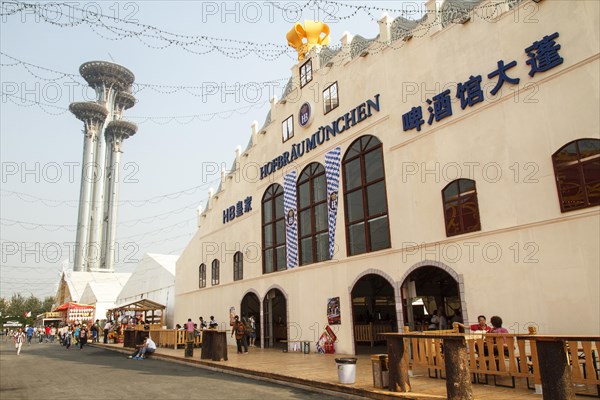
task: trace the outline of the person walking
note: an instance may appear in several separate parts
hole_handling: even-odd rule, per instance
[[[99,330],[99,320],[97,319],[93,324],[91,328],[92,336],[92,343],[96,343],[98,342]]]
[[[87,325],[85,324],[83,324],[79,332],[79,347],[81,351],[86,343],[87,345],[88,332]]]
[[[236,315],[234,318],[235,320],[232,329],[231,336],[235,335],[237,347],[237,353],[242,355],[242,346],[244,349],[243,355],[248,353],[248,346],[246,340],[246,331],[244,323],[239,320],[239,316]]]
[[[15,334],[14,338],[15,346],[17,353],[17,355],[20,355],[21,348],[26,339],[26,336],[22,329],[23,328],[18,328],[18,330]]]
[[[56,327],[53,325],[51,325],[50,332],[50,343],[54,343],[55,338],[57,331]]]
[[[192,322],[191,318],[188,318],[187,322],[185,323],[185,327],[187,334],[187,338],[185,339],[189,342],[193,342],[194,340],[194,336],[195,330],[193,320]]]
[[[32,326],[28,326],[26,330],[27,342],[30,346],[34,332],[34,328]]]
[[[256,334],[256,323],[254,318],[255,317],[251,315],[249,319],[249,324],[250,328],[249,337],[250,338],[249,342],[249,346],[251,347],[255,347],[255,343],[257,335]]]
[[[67,328],[65,335],[65,338],[64,338],[66,350],[69,350],[72,342],[72,330],[70,324]]]
[[[103,331],[104,333],[103,343],[106,344],[108,344],[108,339],[109,331],[112,327],[112,323],[110,320],[105,323]]]

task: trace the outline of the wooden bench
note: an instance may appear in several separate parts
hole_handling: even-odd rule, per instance
[[[310,341],[306,340],[280,340],[280,343],[282,343],[286,344],[285,349],[284,347],[283,352],[304,352],[304,354],[309,354],[310,352]],[[295,344],[298,344],[298,349],[296,350],[289,345],[291,345],[294,347]]]

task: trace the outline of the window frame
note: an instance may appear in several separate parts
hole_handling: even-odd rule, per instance
[[[339,92],[338,83],[337,81],[326,87],[323,91],[323,95],[324,115],[325,115],[337,108],[339,107]],[[331,102],[332,97],[331,95],[328,101],[325,97],[326,92],[329,92],[332,87],[334,87],[335,85],[336,96],[335,96],[337,104],[328,109],[328,106]]]
[[[282,122],[282,143],[284,143],[294,137],[294,123],[293,114],[292,114]],[[286,138],[286,134],[287,132],[287,136]],[[291,131],[291,136],[290,134]]]
[[[447,184],[441,191],[445,230],[447,237],[451,237],[474,232],[481,231],[481,218],[478,201],[478,194],[475,180],[464,178],[459,178]],[[467,195],[474,196],[477,219],[477,224],[472,228],[468,230],[465,229],[465,225],[463,217],[463,200]],[[456,232],[449,232],[449,220],[446,213],[446,204],[454,201],[458,201],[457,214],[460,229]],[[458,188],[456,198],[455,200],[449,199],[447,200],[445,193],[455,182]],[[472,182],[473,187],[473,191],[461,191],[461,181]]]
[[[600,202],[592,204],[590,200],[587,185],[586,176],[584,172],[584,165],[590,164],[597,160],[600,156],[600,152],[584,158],[579,146],[580,142],[589,140],[600,142],[600,140],[595,138],[580,138],[567,143],[559,148],[556,152],[552,154],[552,160],[554,175],[561,212],[562,213],[594,207],[600,205]],[[567,170],[573,170],[576,169],[579,180],[579,186],[583,193],[583,198],[584,204],[580,206],[569,207],[565,207],[566,200],[563,197],[563,190],[561,190],[561,184],[558,173]],[[557,157],[559,153],[572,144],[575,145],[577,153],[577,159],[559,164]]]
[[[199,267],[199,288],[205,288],[206,286],[206,267],[205,263],[201,263]]]
[[[211,264],[211,286],[215,286],[220,284],[220,262],[218,259],[214,259]]]
[[[312,60],[310,58],[309,60],[300,66],[299,69],[300,87],[301,89],[311,82],[313,78]]]
[[[345,228],[346,238],[346,252],[348,257],[364,254],[391,248],[391,234],[389,222],[389,207],[387,195],[387,189],[383,148],[383,144],[375,135],[363,135],[352,142],[348,147],[342,159],[342,169],[343,183]],[[369,226],[369,222],[382,218],[386,217],[387,227],[387,246],[374,250],[371,241]],[[373,186],[381,182],[383,182],[384,195],[385,201],[385,212],[381,212],[373,215],[369,215],[368,187]],[[366,177],[365,156],[375,151],[379,151],[381,156],[382,172],[382,176],[369,182],[366,182]],[[349,219],[348,195],[357,192],[361,190],[363,209],[363,217],[350,222]],[[350,228],[359,224],[364,223],[364,244],[365,250],[362,252],[351,252]],[[346,165],[357,159],[359,159],[361,176],[360,185],[349,190],[346,178]],[[348,157],[348,152],[359,142],[361,148],[358,154]],[[369,147],[369,142],[373,139],[377,140],[378,144],[365,150],[364,147]],[[362,140],[367,140],[363,146]]]
[[[243,253],[240,251],[238,251],[234,254],[233,259],[233,280],[236,281],[243,280]]]
[[[284,193],[283,186],[277,183],[269,185],[265,191],[261,200],[261,229],[262,251],[262,268],[263,274],[268,274],[282,271],[287,269],[287,254],[286,243],[287,239],[285,233],[285,213],[282,213],[282,217],[277,218],[276,211],[277,208],[276,203],[280,198],[281,204],[281,208],[283,212]],[[282,266],[278,265],[277,260],[277,224],[279,223],[283,224],[284,234],[284,240],[283,244],[284,254],[284,265]],[[272,246],[265,248],[265,227],[270,226],[272,238],[273,237]],[[265,223],[264,205],[267,201],[271,201],[271,213],[272,219],[266,222]],[[266,254],[270,249],[273,252],[271,260],[272,262],[273,270],[268,272],[266,270]],[[268,194],[270,197],[266,198]]]
[[[329,226],[327,208],[328,207],[326,175],[324,166],[317,162],[312,162],[306,166],[300,175],[296,183],[296,189],[297,195],[296,200],[298,220],[298,245],[299,265],[302,266],[329,260],[329,234],[328,236]],[[317,252],[318,248],[317,243],[317,236],[327,232],[327,252],[324,258],[319,259]],[[323,175],[324,189],[325,196],[324,199],[314,203],[315,180]],[[325,229],[316,231],[316,208],[325,203]],[[312,253],[310,262],[303,263],[302,241],[307,238],[311,238]],[[310,214],[310,232],[303,236],[302,233],[301,214],[308,210]],[[309,204],[301,209],[300,194],[300,186],[304,184],[308,184]],[[315,173],[311,172],[312,168],[319,170]],[[308,175],[304,176],[308,172]]]

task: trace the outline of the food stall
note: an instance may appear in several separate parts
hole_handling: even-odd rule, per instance
[[[165,311],[166,306],[147,299],[143,299],[138,301],[118,306],[107,311],[107,318],[114,321],[115,329],[118,333],[117,341],[127,347],[135,348],[137,345],[142,344],[145,338],[149,335],[151,331],[157,331],[163,329]]]
[[[95,307],[94,305],[81,304],[74,302],[67,302],[55,308],[51,314],[57,319],[61,320],[70,325],[75,324],[86,324],[90,327],[93,322]]]

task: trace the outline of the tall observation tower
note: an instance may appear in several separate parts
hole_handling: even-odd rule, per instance
[[[96,102],[72,103],[70,109],[76,117],[84,122],[84,150],[74,265],[73,270],[86,272],[93,271],[113,271],[118,201],[118,175],[121,149],[123,140],[133,135],[137,130],[137,125],[122,120],[123,112],[135,105],[135,99],[131,93],[131,88],[134,81],[134,74],[126,68],[110,62],[100,61],[91,61],[81,65],[80,74],[96,92]]]

